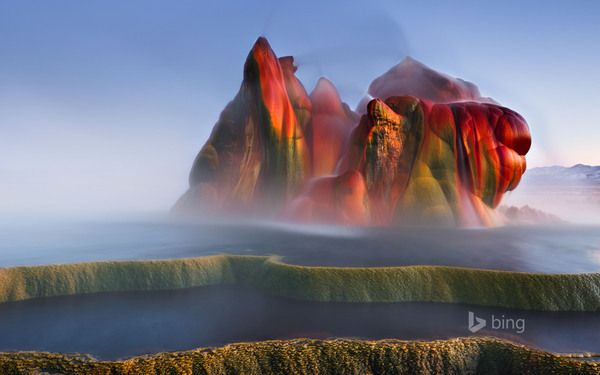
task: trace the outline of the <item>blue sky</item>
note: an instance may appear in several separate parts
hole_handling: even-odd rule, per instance
[[[105,212],[166,209],[185,190],[191,161],[207,137],[221,110],[239,89],[244,58],[258,35],[265,35],[278,55],[296,55],[298,74],[310,91],[320,75],[327,76],[337,85],[344,99],[353,107],[362,96],[370,81],[409,54],[437,70],[475,82],[483,93],[523,114],[531,126],[534,144],[527,161],[530,166],[583,163],[600,164],[600,70],[600,5],[593,1],[504,1],[500,2],[466,1],[439,2],[427,1],[348,1],[264,2],[232,1],[54,1],[2,0],[0,4],[0,208],[4,212]]]

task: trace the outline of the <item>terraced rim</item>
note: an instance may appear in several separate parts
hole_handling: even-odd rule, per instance
[[[23,352],[19,353],[0,353],[0,370],[3,374],[42,373],[97,374],[227,374],[236,373],[259,374],[493,374],[600,374],[600,363],[580,361],[492,338],[458,338],[426,342],[393,340],[372,341],[339,339],[335,340],[315,340],[309,339],[281,340],[233,344],[218,348],[154,354],[117,361],[99,361],[89,356]]]
[[[276,257],[223,255],[181,259],[99,262],[7,268],[0,269],[0,303],[34,298],[104,292],[164,290],[215,285],[236,285],[255,288],[272,295],[311,301],[332,302],[428,302],[459,303],[487,306],[544,311],[600,311],[600,273],[574,274],[550,274],[489,270],[442,266],[356,267],[317,267],[286,264]]]

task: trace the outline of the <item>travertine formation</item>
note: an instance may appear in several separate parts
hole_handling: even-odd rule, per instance
[[[356,113],[343,103],[332,83],[322,78],[309,96],[294,73],[293,57],[277,58],[265,38],[259,38],[247,58],[242,86],[234,100],[227,105],[207,142],[195,160],[190,176],[190,188],[174,208],[179,211],[212,215],[216,212],[244,213],[284,217],[302,221],[370,225],[413,224],[488,225],[493,223],[492,209],[499,204],[504,193],[515,188],[526,168],[525,157],[531,143],[528,125],[519,114],[479,95],[476,85],[438,73],[409,57],[374,81],[369,88],[369,97],[360,103]]]
[[[253,374],[380,374],[384,375],[399,374],[501,374],[505,375],[530,374],[600,374],[600,363],[583,360],[586,356],[557,355],[502,340],[486,337],[468,337],[434,341],[403,341],[391,339],[378,341],[344,339],[326,340],[306,339],[276,340],[231,344],[216,348],[200,348],[187,351],[159,353],[115,361],[101,361],[87,355],[64,354],[37,352],[12,352],[0,353],[0,370],[2,374],[87,374],[107,375],[111,374],[134,375],[142,374],[171,375],[188,374],[199,375]]]

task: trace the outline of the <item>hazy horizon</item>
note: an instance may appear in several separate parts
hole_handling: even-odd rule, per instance
[[[600,28],[595,18],[599,7],[595,2],[538,4],[510,1],[490,5],[468,0],[444,4],[399,3],[385,0],[369,6],[357,1],[248,4],[239,0],[206,5],[192,2],[139,1],[39,2],[10,0],[0,3],[1,55],[0,70],[0,215],[29,214],[46,215],[163,212],[168,209],[187,188],[187,176],[194,158],[206,140],[222,109],[238,90],[245,58],[257,36],[265,34],[278,56],[294,55],[299,68],[297,74],[309,92],[320,76],[327,76],[337,87],[343,99],[354,108],[372,80],[409,55],[438,71],[476,83],[482,93],[523,114],[532,129],[533,147],[526,159],[530,167],[557,165],[600,164],[597,148],[600,130],[593,122],[600,114],[593,88],[600,87],[600,55],[594,47],[600,40]]]

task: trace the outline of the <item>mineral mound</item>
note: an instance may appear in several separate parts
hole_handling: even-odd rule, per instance
[[[309,95],[295,74],[296,68],[292,57],[277,57],[264,37],[256,41],[244,64],[244,78],[238,93],[222,112],[209,138],[194,161],[189,180],[190,187],[173,208],[177,212],[198,215],[236,214],[266,217],[282,217],[299,221],[365,225],[428,224],[451,225],[494,225],[493,209],[498,206],[504,193],[516,188],[526,168],[525,156],[532,144],[528,124],[519,114],[481,95],[474,84],[439,73],[409,57],[372,82],[366,97],[354,112],[342,101],[333,83],[322,77]]]

